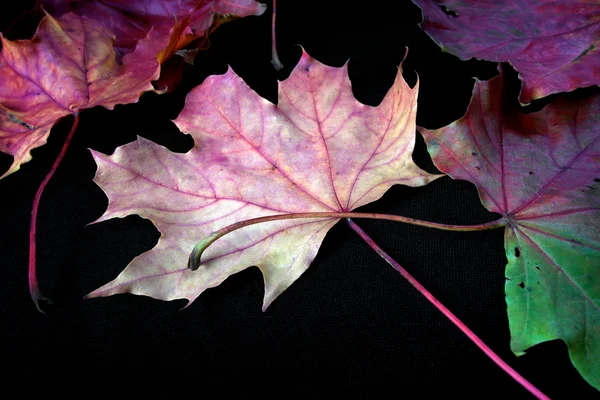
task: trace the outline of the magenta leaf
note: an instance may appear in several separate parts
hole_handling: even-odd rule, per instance
[[[477,82],[469,110],[463,118],[446,127],[436,130],[422,130],[430,153],[437,167],[455,179],[469,180],[477,186],[483,204],[489,210],[506,217],[505,245],[507,260],[505,289],[511,335],[511,348],[518,356],[537,343],[560,338],[566,342],[572,362],[589,383],[600,389],[600,267],[600,98],[598,94],[575,100],[559,99],[535,114],[522,114],[503,99],[503,76],[487,82]]]
[[[224,75],[210,77],[188,95],[185,107],[175,122],[181,131],[191,134],[197,145],[186,154],[177,154],[141,138],[117,149],[111,157],[93,151],[98,167],[95,181],[106,193],[109,199],[108,210],[98,221],[134,214],[150,219],[162,234],[155,248],[135,258],[117,278],[89,295],[95,297],[127,292],[165,300],[185,298],[191,302],[206,289],[218,285],[230,275],[254,265],[263,272],[265,283],[264,308],[296,280],[312,262],[325,235],[340,218],[298,219],[268,222],[245,227],[225,236],[207,249],[198,272],[187,268],[188,257],[194,246],[215,231],[236,222],[263,216],[292,213],[348,211],[378,199],[393,184],[420,186],[438,178],[418,168],[411,158],[415,139],[415,118],[418,88],[409,88],[399,72],[393,86],[378,107],[363,106],[353,96],[346,68],[325,67],[304,53],[290,77],[279,85],[279,105],[274,105],[259,97],[231,69]]]
[[[31,160],[30,150],[45,144],[53,124],[64,116],[100,105],[112,110],[116,104],[136,102],[141,94],[154,89],[150,82],[158,78],[160,70],[157,56],[168,44],[169,38],[150,31],[146,39],[140,40],[134,50],[118,62],[112,46],[113,38],[103,26],[92,20],[72,14],[66,14],[57,20],[48,14],[42,21],[33,39],[10,42],[2,37],[2,51],[0,55],[0,150],[14,156],[14,162],[4,176],[17,171],[21,164]]]
[[[115,36],[115,49],[120,57],[134,50],[138,41],[146,37],[151,28],[162,36],[173,36],[173,42],[166,54],[161,57],[161,63],[177,51],[196,39],[205,36],[217,25],[222,21],[234,17],[242,17],[262,14],[267,7],[253,0],[145,0],[141,1],[121,0],[42,0],[43,7],[53,15],[58,16],[70,11],[81,16],[85,16],[102,24]],[[181,27],[181,32],[172,28],[177,24]]]
[[[600,81],[600,54],[598,47],[600,40],[600,2],[579,0],[558,2],[550,0],[525,0],[513,3],[499,1],[413,0],[423,11],[424,19],[422,27],[442,48],[464,60],[472,58],[511,63],[520,74],[523,84],[520,99],[523,103],[555,93],[572,91],[577,88],[598,85]]]

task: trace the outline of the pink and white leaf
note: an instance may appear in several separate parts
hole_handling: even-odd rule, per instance
[[[418,87],[409,88],[399,71],[393,86],[379,106],[371,107],[360,103],[353,97],[346,66],[338,68],[324,66],[304,53],[290,77],[280,83],[278,106],[258,97],[231,69],[224,75],[210,77],[188,95],[184,109],[175,122],[181,131],[192,135],[196,146],[186,154],[178,154],[143,139],[118,148],[111,157],[93,151],[99,169],[94,181],[108,194],[109,207],[99,221],[136,214],[151,220],[162,234],[155,248],[139,256],[113,281],[91,293],[90,298],[128,292],[166,300],[184,298],[192,301],[208,288],[216,286],[229,276],[251,266],[257,266],[263,273],[266,287],[264,309],[306,270],[314,258],[326,233],[339,219],[302,219],[271,222],[245,227],[218,240],[203,254],[203,262],[198,271],[187,269],[188,257],[195,245],[213,232],[230,224],[256,217],[288,213],[325,212],[345,212],[378,199],[392,185],[422,186],[437,178],[418,168],[411,158],[415,139],[415,118]]]

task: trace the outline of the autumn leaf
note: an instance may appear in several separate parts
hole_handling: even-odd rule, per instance
[[[578,1],[559,2],[548,0],[523,0],[516,5],[506,2],[443,0],[412,0],[423,10],[424,20],[422,27],[442,48],[464,60],[473,58],[511,63],[520,74],[523,84],[520,100],[524,103],[558,92],[568,92],[580,87],[600,84],[600,53],[598,49],[600,42],[600,2]]]
[[[600,100],[599,94],[576,100],[559,99],[535,114],[523,114],[507,102],[503,93],[503,76],[487,82],[477,82],[469,110],[463,118],[446,127],[436,130],[422,130],[435,165],[453,178],[471,181],[477,186],[482,202],[487,209],[506,217],[505,246],[507,260],[505,289],[511,335],[511,348],[518,356],[537,343],[560,338],[566,342],[572,362],[589,383],[600,389],[600,271]]]
[[[135,258],[115,280],[91,293],[90,297],[106,296],[118,293],[132,293],[167,300],[185,298],[191,302],[206,289],[218,285],[230,275],[254,265],[263,272],[266,287],[263,308],[267,306],[305,271],[314,258],[325,235],[340,218],[299,219],[256,224],[236,231],[219,240],[206,251],[199,271],[187,269],[188,257],[195,245],[214,231],[236,222],[262,216],[292,213],[348,211],[378,199],[394,183],[421,187],[439,176],[425,173],[411,159],[415,137],[415,118],[418,87],[410,89],[399,72],[392,88],[378,107],[365,106],[354,99],[346,69],[323,66],[304,53],[290,77],[279,85],[279,101],[276,106],[261,98],[230,70],[224,75],[210,77],[188,95],[184,109],[174,122],[180,130],[194,137],[195,147],[186,154],[177,154],[144,139],[119,147],[111,157],[93,151],[98,167],[95,181],[109,197],[108,210],[98,221],[134,214],[150,219],[162,234],[155,248]]]
[[[66,14],[57,20],[48,14],[42,21],[32,40],[9,41],[2,37],[2,51],[0,55],[0,150],[12,155],[15,159],[3,177],[18,170],[21,164],[31,160],[30,150],[45,144],[51,129],[57,120],[67,115],[100,105],[112,110],[116,104],[136,102],[141,94],[154,89],[150,82],[158,78],[160,70],[157,55],[168,44],[169,38],[151,30],[145,39],[139,41],[134,51],[126,55],[118,63],[112,45],[113,39],[103,26],[92,20],[72,14]]]
[[[147,0],[141,1],[119,0],[99,0],[95,1],[85,0],[42,0],[43,7],[53,15],[58,16],[70,11],[94,20],[103,25],[115,36],[115,49],[120,57],[132,52],[138,41],[145,38],[151,29],[163,36],[168,36],[172,38],[172,42],[160,58],[161,63],[191,42],[207,35],[222,22],[235,18],[262,14],[267,7],[253,0]],[[173,30],[176,24],[180,29]]]
[[[146,37],[151,29],[155,31],[157,40],[163,40],[164,35],[170,38],[168,44],[162,48],[158,56],[161,66],[161,75],[153,84],[156,89],[166,92],[174,90],[182,79],[184,62],[192,64],[198,50],[205,50],[208,46],[208,35],[222,23],[240,17],[262,14],[267,7],[253,0],[148,0],[140,1],[118,0],[38,0],[43,7],[56,17],[69,11],[94,20],[101,24],[115,36],[115,50],[119,59],[133,50],[138,42]],[[176,54],[180,57],[171,57]]]

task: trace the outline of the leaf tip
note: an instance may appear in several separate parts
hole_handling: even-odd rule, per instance
[[[401,66],[402,64],[406,59],[408,55],[409,51],[409,50],[408,46],[405,46],[405,52],[400,63]]]
[[[274,299],[272,296],[268,296],[266,293],[265,295],[261,309],[262,312],[266,312],[268,307],[270,306]]]
[[[301,68],[308,72],[315,61],[315,59],[307,53],[305,49],[301,46],[300,46],[302,51],[302,55],[295,68]]]
[[[83,300],[87,300],[98,297],[102,297],[96,294],[98,290],[98,289],[95,290],[83,296]]]
[[[193,302],[193,300],[189,299],[186,298],[187,302],[183,307],[178,310],[181,311],[182,311],[188,308]]]
[[[10,175],[16,172],[20,169],[20,164],[16,162],[13,162],[13,163],[8,170],[3,173],[0,177],[0,180],[5,178]]]

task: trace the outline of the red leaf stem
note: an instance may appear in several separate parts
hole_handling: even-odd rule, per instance
[[[276,70],[279,71],[284,67],[281,62],[278,55],[277,51],[276,40],[276,0],[273,0],[272,5],[273,6],[272,13],[272,60],[271,62]]]
[[[280,220],[296,219],[333,218],[361,218],[387,220],[443,230],[468,232],[485,230],[499,228],[504,226],[505,222],[504,218],[486,223],[474,225],[456,225],[444,224],[426,221],[395,215],[371,213],[343,212],[312,212],[308,213],[303,213],[281,214],[255,218],[245,220],[232,224],[212,233],[203,240],[197,244],[191,253],[188,263],[189,269],[196,270],[200,265],[200,259],[202,254],[210,245],[223,236],[244,227],[261,223]]]
[[[38,310],[43,313],[39,302],[43,301],[51,304],[51,300],[41,294],[37,278],[36,269],[36,238],[37,216],[42,193],[59,166],[65,155],[79,122],[79,114],[75,112],[73,124],[70,131],[56,160],[40,185],[34,198],[32,208],[29,241],[29,262],[28,273],[29,289],[31,297]]]
[[[467,326],[428,291],[407,271],[393,259],[382,249],[357,225],[348,217],[346,220],[350,227],[373,249],[389,264],[395,269],[415,288],[424,296],[475,344],[495,363],[521,385],[538,399],[549,399],[549,398],[512,368],[495,353],[472,331]]]

